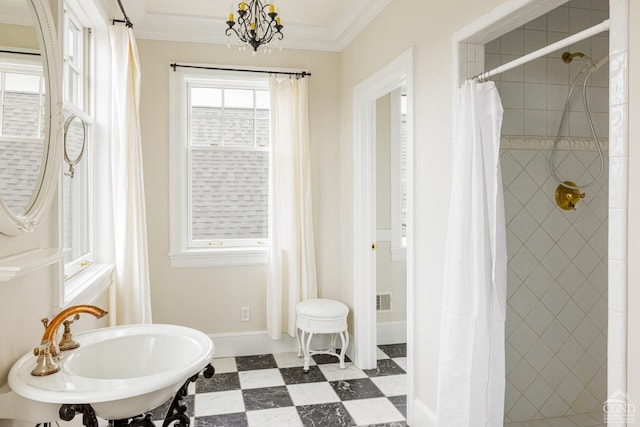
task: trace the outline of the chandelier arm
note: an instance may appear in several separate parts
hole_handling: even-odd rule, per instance
[[[225,30],[225,34],[229,37],[231,36],[231,32],[235,33],[239,40],[243,42],[246,42],[246,40],[244,39],[242,34],[237,31],[234,27],[229,27]]]

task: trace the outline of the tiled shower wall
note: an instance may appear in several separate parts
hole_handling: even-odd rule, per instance
[[[505,421],[519,421],[589,412],[601,409],[606,396],[607,268],[608,174],[606,168],[602,179],[594,186],[584,189],[587,195],[577,206],[575,211],[565,211],[556,206],[554,195],[557,184],[548,172],[549,150],[502,149],[501,156],[507,226],[508,266],[508,297],[506,357],[507,380],[505,410]],[[599,169],[597,151],[559,151],[557,155],[557,164],[562,174],[577,182],[591,181]]]
[[[560,59],[564,51],[581,52],[597,61],[607,55],[609,42],[608,31],[506,72],[493,78],[499,90],[504,109],[503,135],[556,135],[571,83],[579,72],[586,64],[585,60],[576,59],[570,64],[566,64]],[[608,18],[608,0],[573,0],[485,45],[485,70],[489,70],[599,23]],[[597,134],[603,137],[608,136],[608,67],[604,66],[592,75],[587,96]],[[581,79],[574,92],[571,110],[567,115],[561,135],[587,137],[591,135],[585,116],[581,96]]]
[[[548,161],[561,118],[570,85],[585,62],[578,59],[568,66],[560,58],[563,51],[580,51],[598,60],[608,53],[608,32],[599,35],[500,75],[495,79],[504,107],[502,135],[518,135],[517,139],[504,136],[501,157],[507,219],[508,252],[507,373],[505,422],[555,417],[601,410],[606,397],[607,325],[607,257],[608,181],[607,156],[602,179],[592,187],[582,189],[588,196],[578,203],[576,211],[563,211],[555,203],[556,181],[551,177]],[[608,19],[608,0],[572,0],[567,4],[485,45],[485,71]],[[582,104],[582,87],[577,87],[561,133],[571,141],[561,144],[563,150],[557,152],[555,166],[562,177],[580,184],[592,181],[599,171],[599,163]],[[608,70],[606,65],[592,76],[587,94],[594,124],[606,157],[608,129]]]

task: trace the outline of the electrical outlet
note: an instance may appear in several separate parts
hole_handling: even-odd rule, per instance
[[[241,307],[241,321],[246,322],[250,320],[250,308],[248,307]]]

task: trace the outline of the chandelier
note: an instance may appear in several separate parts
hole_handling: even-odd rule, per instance
[[[264,4],[259,0],[251,0],[248,2],[240,2],[238,6],[237,15],[237,23],[234,17],[234,13],[230,13],[227,23],[228,27],[225,31],[226,36],[231,36],[231,32],[235,33],[241,42],[251,45],[255,53],[261,45],[267,46],[275,36],[279,40],[283,39],[281,19],[278,15],[273,4]]]

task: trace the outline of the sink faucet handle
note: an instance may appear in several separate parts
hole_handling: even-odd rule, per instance
[[[45,329],[49,326],[49,319],[45,317],[46,318],[42,318],[41,321]]]
[[[34,350],[34,354],[38,356],[36,367],[32,370],[31,374],[35,376],[43,376],[58,372],[60,368],[53,359],[53,358],[50,352],[51,346],[51,341],[46,340],[41,343],[41,345]]]
[[[80,314],[75,314],[72,320],[67,320],[63,321],[64,329],[63,335],[58,345],[59,349],[62,351],[71,350],[79,347],[81,345],[73,339],[70,326],[77,320],[80,318]]]

